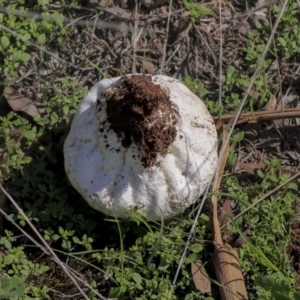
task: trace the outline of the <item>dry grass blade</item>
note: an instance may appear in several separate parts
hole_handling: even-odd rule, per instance
[[[227,225],[233,221],[237,220],[239,218],[247,212],[258,204],[272,195],[281,189],[289,183],[292,182],[300,177],[300,172],[297,172],[297,173],[281,184],[266,194],[255,202],[253,203],[249,206],[243,211],[230,220],[226,225],[221,226],[221,230],[222,229]]]
[[[213,261],[215,268],[216,276],[220,285],[219,287],[222,300],[229,300],[248,299],[245,285],[240,265],[239,263],[237,251],[228,244],[223,245],[219,223],[218,216],[217,196],[213,195],[211,199],[213,208],[214,240],[216,244],[213,257]],[[213,184],[213,191],[216,192],[219,188],[221,182],[221,178],[224,171],[226,161],[229,153],[230,148],[227,142],[227,132],[223,129],[221,155],[218,168],[215,177]]]
[[[166,31],[166,36],[163,48],[162,63],[161,61],[160,73],[158,74],[163,74],[163,71],[165,63],[166,58],[167,44],[169,31],[170,27],[170,23],[172,8],[172,0],[170,0],[169,5],[169,10],[167,22]]]
[[[220,42],[219,59],[219,87],[218,102],[219,106],[222,106],[222,71],[223,53],[223,44],[222,27],[222,14],[221,7],[222,9],[221,1],[219,0],[219,17],[220,35]]]

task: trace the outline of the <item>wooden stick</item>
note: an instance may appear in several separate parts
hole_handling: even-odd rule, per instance
[[[222,139],[222,147],[220,151],[221,154],[222,152],[222,157],[219,158],[219,162],[217,170],[214,179],[212,187],[213,192],[215,192],[219,190],[220,185],[225,166],[229,152],[230,148],[228,144],[227,145],[225,149],[224,148],[225,142],[227,138],[228,134],[226,130],[223,126]],[[212,195],[211,199],[213,212],[213,216],[214,236],[214,241],[219,244],[223,245],[221,234],[218,217],[218,212],[217,197],[216,195]]]
[[[223,245],[219,223],[218,216],[217,196],[213,195],[211,198],[213,209],[213,218],[214,234],[215,248],[213,257],[213,261],[215,268],[216,276],[220,285],[219,287],[222,300],[247,300],[248,298],[243,276],[240,265],[237,251],[228,244]],[[213,192],[218,191],[220,185],[226,162],[230,149],[229,145],[225,146],[225,142],[227,139],[227,132],[223,126],[222,147],[220,153],[222,153],[214,180],[213,185]]]

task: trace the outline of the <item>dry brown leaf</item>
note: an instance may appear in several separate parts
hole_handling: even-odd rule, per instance
[[[267,166],[266,164],[262,163],[247,163],[237,162],[237,165],[242,169],[249,174],[254,175],[256,175],[258,169],[259,170],[265,170]]]
[[[203,293],[207,293],[210,294],[211,292],[211,281],[210,281],[206,271],[201,261],[199,260],[198,260],[191,264],[191,270],[193,281],[197,290]]]
[[[220,285],[219,287],[221,295],[221,300],[244,300],[248,299],[248,298],[240,265],[238,258],[237,250],[233,248],[230,245],[227,244],[223,245],[216,245],[213,258],[213,262],[215,267],[216,276]]]
[[[229,220],[228,215],[231,217],[235,216],[233,214],[233,212],[231,206],[231,201],[230,199],[226,199],[223,203],[222,210],[220,218],[220,226],[222,226],[226,224]]]
[[[6,86],[4,90],[4,95],[7,101],[11,108],[15,111],[20,111],[24,112],[32,117],[34,117],[38,114],[45,112],[45,105],[41,104],[37,105],[35,102],[28,98],[18,91],[15,87],[10,85],[11,86]]]
[[[275,110],[277,107],[277,98],[272,94],[271,93],[268,103],[261,109],[264,110]]]
[[[267,104],[261,109],[259,109],[259,111],[264,110],[275,110],[277,107],[277,98],[272,94],[270,94],[269,100]],[[260,96],[259,92],[256,91],[252,89],[250,89],[250,91],[248,93],[249,96],[256,100],[258,100]],[[247,90],[246,88],[242,89],[246,92],[247,92]]]
[[[234,213],[233,213],[231,205],[231,201],[230,199],[226,199],[223,204],[220,219],[220,226],[223,227],[222,232],[222,236],[223,240],[227,240],[228,238],[232,237],[232,232],[225,227],[226,223],[230,221],[229,216],[232,218],[234,217]],[[242,235],[238,235],[240,236],[234,240],[235,241],[229,243],[234,247],[241,247],[245,242],[244,238]],[[243,227],[243,234],[247,236],[251,233],[251,229],[249,224],[247,222]]]
[[[246,242],[243,236],[241,234],[234,242],[232,245],[232,246],[237,247],[241,247]],[[246,236],[249,236],[251,232],[251,228],[249,224],[247,222],[244,226],[243,230],[243,234]]]
[[[147,60],[142,59],[144,60],[139,60],[138,62],[138,66],[142,67],[145,71],[145,72],[150,74],[154,74],[155,70],[155,66],[154,65],[151,61]]]
[[[242,20],[241,22],[237,24],[237,28],[236,28],[239,33],[243,35],[247,35],[250,32],[251,28],[249,24],[246,20]]]
[[[234,217],[234,215],[231,206],[231,201],[230,199],[226,199],[223,204],[221,213],[220,218],[220,226],[224,226],[229,220],[229,217],[227,216]],[[232,232],[225,227],[221,232],[222,232],[222,238],[223,240],[227,240],[232,234]]]

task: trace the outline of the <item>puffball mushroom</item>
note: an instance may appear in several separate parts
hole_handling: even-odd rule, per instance
[[[217,150],[217,134],[213,120],[203,102],[181,82],[171,77],[160,75],[131,74],[120,77],[102,80],[93,86],[81,102],[73,120],[69,134],[64,145],[65,170],[72,185],[93,208],[111,216],[129,218],[133,210],[152,220],[167,219],[176,216],[198,200],[200,196],[211,183],[218,163]]]

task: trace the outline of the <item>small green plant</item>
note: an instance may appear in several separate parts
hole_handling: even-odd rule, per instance
[[[219,106],[216,102],[216,101],[211,100],[207,100],[205,96],[209,93],[208,92],[205,88],[203,84],[198,78],[194,79],[194,80],[187,76],[186,75],[183,79],[183,83],[195,94],[203,101],[209,110],[212,115],[218,115],[222,113],[222,107]]]
[[[0,280],[0,299],[5,299],[14,297],[18,297],[23,295],[25,291],[24,284],[18,277],[1,277]]]
[[[226,111],[235,111],[240,105],[242,101],[244,95],[250,83],[250,79],[249,76],[240,72],[233,66],[229,65],[226,71],[226,75],[222,77],[224,82],[222,94],[225,100],[224,103],[225,103]],[[254,109],[258,109],[264,106],[268,101],[271,93],[266,74],[264,70],[268,67],[270,63],[269,61],[265,61],[261,72],[254,82],[254,84],[250,93],[248,96],[248,100],[244,108],[244,111],[253,111]],[[251,97],[251,91],[253,95]]]
[[[266,276],[259,276],[255,277],[255,284],[256,284],[255,288],[257,292],[257,296],[261,299],[272,300],[300,300],[300,293],[296,291],[294,286],[289,282],[280,274],[275,274],[270,275]]]
[[[20,18],[13,13],[9,14],[0,14],[0,21],[2,25],[9,29],[7,31],[2,30],[0,37],[0,53],[2,54],[3,60],[0,66],[1,72],[7,73],[16,78],[19,76],[17,70],[22,63],[28,62],[31,57],[30,43],[33,43],[47,47],[52,42],[62,43],[66,34],[72,30],[72,27],[65,27],[62,22],[63,16],[56,12],[51,15],[58,21],[54,22],[51,22],[44,20],[38,23],[29,18],[25,19]],[[18,11],[26,11],[26,7],[22,6],[21,3],[18,7]],[[12,5],[7,8],[13,12],[16,6]],[[44,0],[39,4],[42,5],[48,4],[49,1]],[[0,1],[0,6],[5,7],[4,1]],[[8,31],[9,30],[13,30],[14,34]],[[49,15],[48,13],[44,13],[44,15]]]
[[[208,94],[208,92],[205,88],[202,82],[198,79],[196,79],[192,80],[190,77],[186,76],[183,79],[184,84],[194,93],[201,98],[202,98]]]
[[[241,142],[244,138],[244,132],[242,131],[234,130],[234,131],[230,139],[231,144],[231,148],[228,157],[227,162],[227,166],[231,168],[236,164],[237,159],[237,155],[235,152],[235,147],[234,147],[237,143]]]
[[[246,222],[251,228],[251,235],[249,239],[239,251],[240,258],[243,269],[247,271],[253,281],[260,276],[275,276],[280,272],[281,276],[290,286],[290,292],[295,294],[295,289],[291,288],[295,286],[295,276],[290,269],[290,262],[287,255],[287,250],[290,240],[290,235],[287,222],[292,216],[294,204],[297,200],[296,194],[298,187],[294,184],[285,186],[282,190],[265,201],[254,207],[241,218],[234,221],[229,227],[232,232],[237,232],[237,227],[242,228]],[[239,205],[239,212],[245,210],[248,206],[257,201],[260,197],[288,179],[290,174],[277,175],[281,164],[278,158],[267,162],[269,168],[268,172],[258,171],[258,177],[259,179],[252,189],[246,186],[242,186],[239,182],[237,178],[232,176],[225,179],[224,183],[230,196],[238,201]],[[262,288],[257,288],[257,295],[268,294],[268,291],[263,291]],[[282,299],[278,298],[259,297],[259,299]],[[284,299],[294,299],[292,298],[281,298]]]
[[[173,271],[180,258],[182,247],[184,244],[185,233],[191,224],[192,220],[187,219],[185,220],[174,220],[167,227],[156,230],[150,224],[146,224],[148,228],[153,228],[149,231],[144,231],[144,234],[137,238],[134,244],[126,250],[126,254],[124,261],[120,259],[122,252],[112,248],[106,248],[101,252],[93,254],[94,258],[103,262],[103,268],[111,279],[112,286],[109,293],[109,297],[123,299],[136,299],[140,300],[153,299],[167,299],[170,292]],[[185,289],[190,289],[192,285],[188,269],[189,263],[199,258],[200,253],[204,250],[203,244],[199,243],[190,246],[188,255],[182,271],[182,277],[176,285],[176,297],[174,294],[171,299],[185,299]],[[202,215],[200,219],[196,235],[200,240],[204,237],[209,221],[208,216]],[[195,293],[191,293],[187,299],[210,299]],[[125,223],[121,228],[122,233],[128,230],[124,225],[130,225]],[[126,238],[122,234],[121,239]]]
[[[0,297],[14,299],[16,299],[11,297],[17,297],[25,295],[46,299],[50,298],[48,297],[48,289],[45,287],[36,288],[35,283],[35,277],[44,274],[49,268],[46,266],[34,263],[27,258],[25,253],[24,248],[19,246],[15,247],[12,244],[13,240],[12,233],[8,231],[5,231],[5,236],[0,237],[0,244],[5,252],[5,256],[0,255],[0,266],[1,270],[5,273],[7,277],[2,277],[0,280]],[[24,299],[29,299],[25,297]]]
[[[299,33],[299,5],[293,1],[290,1],[281,19],[278,30],[276,32],[274,42],[264,64],[265,69],[269,63],[275,59],[286,58],[290,58],[299,55],[298,39]],[[251,31],[248,37],[248,39],[244,48],[245,54],[245,58],[249,63],[249,68],[254,69],[265,47],[269,35],[271,31],[270,25],[265,23],[256,23],[256,30]],[[273,11],[275,17],[277,17],[280,10],[279,6],[274,6]]]
[[[191,15],[191,19],[193,23],[194,22],[199,19],[207,15],[211,14],[211,10],[207,8],[202,5],[197,4],[194,0],[183,0],[183,2],[185,9],[189,11]]]
[[[300,51],[298,44],[298,37],[300,33],[300,29],[299,28],[300,24],[299,17],[300,16],[299,7],[298,3],[291,1],[287,9],[283,15],[280,26],[276,34],[276,41],[277,41],[276,45],[279,52],[281,52],[284,57],[289,58],[296,55],[299,55]],[[279,11],[279,6],[274,6],[275,17],[277,16]]]

